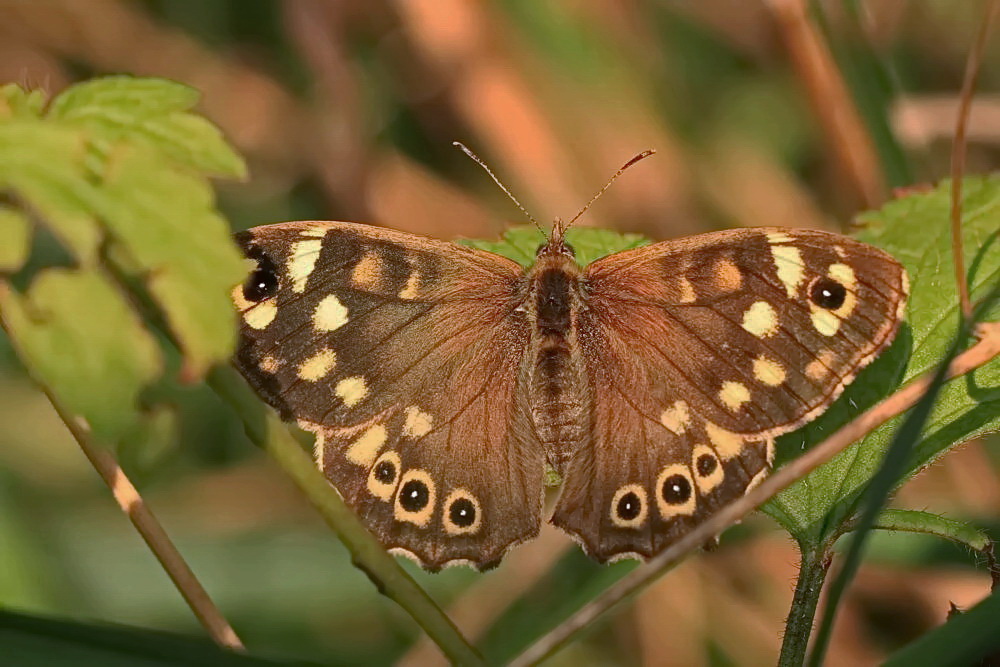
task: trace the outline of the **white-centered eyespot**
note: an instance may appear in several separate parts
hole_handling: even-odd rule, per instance
[[[447,497],[443,505],[443,522],[446,533],[450,535],[463,535],[476,534],[483,522],[482,510],[479,502],[473,494],[464,488],[454,489]]]
[[[617,528],[639,528],[645,523],[648,515],[648,501],[645,489],[640,484],[627,484],[618,489],[613,496],[609,510],[611,521]]]

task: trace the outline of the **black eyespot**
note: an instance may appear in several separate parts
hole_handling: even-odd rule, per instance
[[[277,269],[269,257],[256,247],[249,247],[246,253],[248,258],[255,260],[257,264],[256,268],[243,285],[243,297],[250,302],[259,302],[271,297],[278,291],[278,280]]]
[[[458,498],[451,503],[449,510],[449,518],[452,524],[462,528],[470,526],[476,521],[476,509],[474,504],[469,498]]]
[[[675,505],[685,503],[690,499],[692,490],[691,485],[687,478],[684,475],[676,474],[667,478],[663,483],[661,491],[663,500],[669,504]]]
[[[400,492],[399,501],[403,509],[408,512],[418,512],[424,509],[427,505],[429,501],[429,490],[426,484],[420,480],[411,479],[404,484]]]
[[[638,517],[642,509],[642,501],[635,493],[630,491],[622,495],[618,501],[616,508],[616,512],[618,517],[626,521],[631,521]]]
[[[842,306],[846,298],[847,292],[845,287],[841,284],[829,278],[821,278],[812,285],[810,292],[810,300],[822,309],[835,310]]]
[[[392,461],[384,460],[376,465],[373,473],[374,479],[381,483],[388,485],[394,483],[396,476],[396,466]]]
[[[696,468],[699,476],[704,477],[711,475],[717,469],[717,462],[714,456],[706,453],[699,456],[696,463]]]

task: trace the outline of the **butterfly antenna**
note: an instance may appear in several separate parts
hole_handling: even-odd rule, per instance
[[[547,235],[541,226],[536,220],[525,208],[510,191],[499,179],[478,155],[462,143],[457,141],[452,141],[453,145],[461,150],[470,158],[486,171],[486,172],[498,186],[511,200],[518,208],[534,225],[547,239]]]
[[[636,155],[626,162],[591,199],[570,221],[562,226],[563,231],[570,226],[586,212],[594,203],[598,199],[604,194],[615,181],[620,176],[629,168],[640,161],[654,154],[656,150],[650,149],[642,152]]]

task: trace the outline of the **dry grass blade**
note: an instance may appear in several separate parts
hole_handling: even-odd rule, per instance
[[[769,0],[768,4],[776,20],[778,28],[786,44],[793,65],[807,90],[812,108],[825,133],[828,149],[839,165],[846,179],[857,193],[865,208],[876,208],[885,200],[885,188],[877,153],[831,54],[810,21],[804,0]]]
[[[663,552],[613,585],[562,624],[540,639],[517,658],[511,665],[520,667],[537,664],[560,648],[576,634],[618,603],[647,586],[664,571],[763,504],[779,492],[829,460],[886,421],[900,414],[917,403],[934,379],[935,371],[930,371],[863,413],[831,436],[801,456],[787,464],[741,498],[718,512]],[[1000,355],[1000,322],[980,325],[980,339],[973,347],[955,358],[946,375],[949,380],[972,371]]]
[[[973,315],[966,274],[961,230],[962,208],[962,180],[965,170],[966,148],[966,133],[970,115],[975,86],[990,30],[998,8],[997,0],[991,0],[984,12],[984,16],[968,58],[960,98],[960,104],[952,146],[951,167],[951,185],[952,189],[951,212],[952,250],[961,311],[964,318],[969,319]]]

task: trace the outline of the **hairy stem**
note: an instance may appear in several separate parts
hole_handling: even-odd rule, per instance
[[[805,548],[800,546],[802,555],[796,587],[785,626],[785,631],[778,663],[779,667],[800,667],[804,662],[809,641],[823,585],[829,570],[831,559],[829,551],[826,547],[815,547]]]

